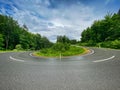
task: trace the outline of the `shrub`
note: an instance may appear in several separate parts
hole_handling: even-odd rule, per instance
[[[65,44],[61,43],[55,43],[57,44],[53,45],[52,49],[56,51],[63,52],[67,50],[69,50],[70,46],[70,44],[64,43]]]
[[[23,50],[22,46],[20,45],[22,44],[17,44],[15,48],[15,49],[19,50]]]
[[[120,49],[120,40],[115,40],[111,42],[112,48],[119,49]]]
[[[115,40],[113,41],[101,42],[100,45],[102,47],[109,48],[120,49],[120,40]]]

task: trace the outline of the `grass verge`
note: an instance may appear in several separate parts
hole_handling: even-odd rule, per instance
[[[11,52],[24,52],[26,50],[0,50],[0,53],[4,53]]]

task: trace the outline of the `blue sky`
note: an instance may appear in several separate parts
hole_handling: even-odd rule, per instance
[[[93,22],[95,20],[102,19],[109,11],[109,13],[113,13],[118,12],[118,11],[120,7],[120,0],[0,0],[0,14],[13,16],[14,19],[18,21],[20,25],[26,24],[28,27],[30,32],[36,33],[40,33],[42,35],[47,37],[52,41],[54,42],[56,40],[56,36],[59,35],[65,35],[69,37],[71,39],[75,39],[80,40],[80,36],[82,31],[86,28],[90,26]]]

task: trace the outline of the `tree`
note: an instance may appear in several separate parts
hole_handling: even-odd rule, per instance
[[[120,15],[120,8],[117,14]]]
[[[48,37],[43,36],[45,37],[42,37],[40,41],[41,41],[41,48],[48,48],[52,46],[52,43],[46,38]]]
[[[28,27],[24,24],[23,25],[23,29],[27,31],[28,31]]]
[[[73,44],[77,44],[77,40],[73,39],[69,41],[71,42],[69,43]]]
[[[3,42],[4,40],[2,34],[0,34],[0,50],[4,49],[3,48],[4,43]]]
[[[0,15],[0,40],[1,38],[0,43],[0,47],[2,47],[4,49],[8,49],[12,50],[16,48],[16,46],[20,44],[22,48],[27,50],[28,49],[34,50],[38,50],[42,48],[46,48],[51,46],[53,44],[45,37],[43,37],[39,34],[34,34],[29,32],[28,28],[24,23],[23,27],[20,26],[17,21],[15,21],[12,17],[8,16]]]
[[[109,13],[103,18],[105,19],[94,21],[94,22],[91,27],[89,27],[82,32],[81,37],[82,35],[81,42],[83,43],[87,43],[86,45],[94,46],[100,44],[98,43],[102,43],[102,45],[108,47],[112,47],[112,45],[115,49],[117,47],[114,45],[119,45],[120,35],[120,9],[116,15],[116,13],[114,14],[109,14]],[[107,45],[107,43],[109,44],[111,45]],[[117,39],[118,41],[116,41]]]
[[[57,42],[66,43],[70,43],[70,41],[68,37],[64,35],[65,36],[57,36]]]
[[[82,32],[81,37],[82,35],[81,42],[88,42],[90,40],[92,32],[91,28],[88,27],[87,29]]]

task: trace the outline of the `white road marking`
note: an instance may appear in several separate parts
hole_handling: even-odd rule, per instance
[[[30,52],[29,56],[34,57],[35,57],[32,52],[31,54]]]
[[[33,57],[32,53],[28,54]]]
[[[91,53],[89,55],[96,53],[93,51],[95,50],[90,49],[91,51]]]
[[[113,59],[115,56],[114,56],[104,59],[92,61],[96,63],[97,62],[101,62]]]
[[[11,55],[9,58],[15,61],[24,62],[26,61],[18,59],[12,57]]]
[[[81,56],[86,56],[91,55],[95,53],[94,50],[90,49],[90,53],[88,53],[84,55]]]

